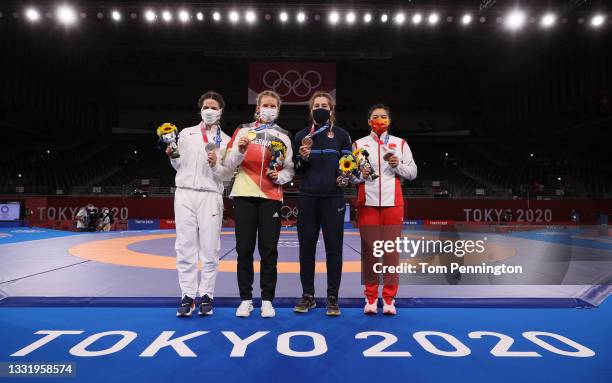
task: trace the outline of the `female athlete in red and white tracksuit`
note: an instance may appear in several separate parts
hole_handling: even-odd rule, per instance
[[[404,139],[388,134],[387,130],[390,122],[389,115],[389,109],[383,105],[377,105],[371,109],[369,124],[372,128],[371,134],[358,140],[353,144],[353,149],[366,149],[369,155],[369,160],[373,171],[378,177],[374,179],[369,176],[360,178],[358,186],[358,222],[361,236],[366,305],[363,311],[368,314],[374,314],[377,310],[379,275],[374,273],[372,269],[373,265],[382,259],[372,256],[372,240],[394,240],[401,235],[403,220],[404,203],[400,179],[412,180],[416,178],[417,168],[408,145]],[[382,293],[383,299],[383,313],[388,314],[395,314],[394,299],[398,289],[398,278],[397,274],[383,276],[384,286]],[[381,261],[385,265],[397,265],[399,261],[398,253],[386,253]]]

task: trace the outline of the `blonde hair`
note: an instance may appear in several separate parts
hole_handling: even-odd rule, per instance
[[[280,112],[281,103],[282,103],[280,96],[275,91],[271,90],[264,90],[258,94],[256,98],[256,109],[254,113],[254,116],[255,120],[259,120],[259,115],[258,108],[263,98],[264,97],[268,96],[276,99],[277,101],[279,112]]]
[[[310,122],[312,123],[314,122],[312,116],[312,110],[314,105],[314,101],[316,98],[323,97],[327,98],[330,105],[330,122],[332,126],[336,123],[335,116],[336,101],[333,96],[329,93],[324,91],[315,91],[309,101],[309,110],[311,111],[310,116]]]

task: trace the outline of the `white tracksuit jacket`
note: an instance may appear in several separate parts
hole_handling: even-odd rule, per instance
[[[175,243],[179,281],[182,294],[193,298],[206,294],[213,297],[219,259],[220,237],[223,213],[223,182],[231,179],[234,171],[222,166],[221,160],[231,137],[221,132],[221,145],[217,152],[217,163],[212,169],[209,165],[205,148],[206,143],[202,134],[203,122],[199,125],[183,129],[179,135],[178,144],[179,158],[170,160],[172,165],[177,172],[175,179],[176,188],[174,204],[177,237]],[[214,144],[218,126],[214,126],[206,130],[206,141]],[[201,277],[198,281],[198,258],[202,263]]]
[[[365,180],[360,177],[358,189],[358,205],[373,206],[377,207],[400,206],[404,205],[400,179],[412,180],[416,178],[417,174],[417,167],[412,156],[411,150],[404,139],[390,135],[386,131],[380,138],[381,145],[375,133],[371,132],[371,134],[354,142],[353,149],[364,149],[368,151],[369,155],[369,160],[375,172],[379,177],[374,180]],[[401,163],[395,168],[391,167],[383,158],[388,151],[393,151],[395,155],[399,157]]]

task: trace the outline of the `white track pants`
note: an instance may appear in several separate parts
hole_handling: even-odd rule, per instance
[[[213,298],[214,289],[219,261],[220,239],[223,211],[223,203],[222,196],[218,193],[177,188],[175,194],[174,206],[175,214],[176,231],[177,235],[175,245],[179,282],[182,294],[193,298],[206,294]],[[202,263],[201,278],[198,278],[198,258]]]

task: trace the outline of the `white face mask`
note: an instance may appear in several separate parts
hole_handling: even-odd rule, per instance
[[[221,116],[222,112],[222,110],[207,109],[202,109],[201,111],[201,115],[202,119],[206,125],[212,125],[218,122]]]
[[[265,108],[261,107],[259,111],[260,118],[262,121],[266,123],[270,123],[276,120],[278,116],[278,108]]]

